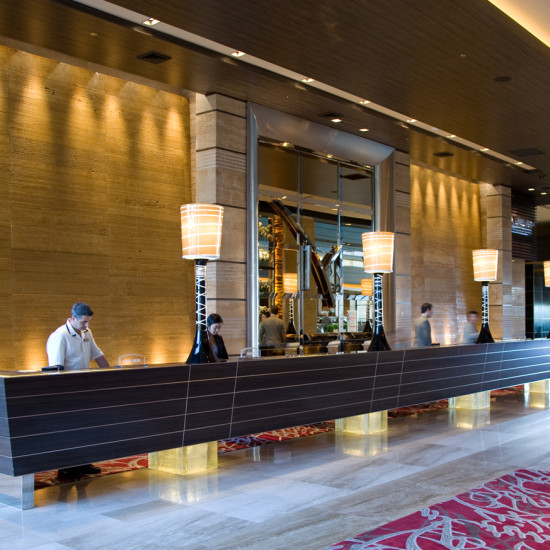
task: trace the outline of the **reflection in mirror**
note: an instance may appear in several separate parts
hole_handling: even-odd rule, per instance
[[[371,337],[364,329],[369,329],[369,297],[362,294],[361,281],[367,277],[363,271],[361,233],[372,230],[373,212],[373,172],[371,168],[294,147],[260,140],[258,145],[259,255],[260,321],[265,320],[271,306],[277,306],[285,329],[285,340],[277,346],[280,354],[341,352],[362,350],[364,342]],[[293,292],[284,286],[285,274],[296,274],[298,288]],[[300,253],[306,244],[310,246],[310,254]],[[304,265],[308,258],[311,264]]]

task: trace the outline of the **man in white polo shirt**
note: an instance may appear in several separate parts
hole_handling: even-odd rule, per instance
[[[46,344],[49,366],[63,366],[65,370],[77,370],[89,368],[91,359],[95,360],[99,367],[108,368],[109,364],[102,351],[96,344],[89,326],[93,313],[92,309],[85,303],[79,302],[73,305],[70,318],[49,337]],[[84,474],[95,474],[100,473],[101,469],[91,464],[59,469],[58,474],[59,479],[75,479]]]
[[[70,318],[65,323],[49,336],[46,347],[50,366],[63,366],[65,370],[79,370],[89,368],[90,360],[94,359],[99,367],[109,367],[109,363],[101,350],[96,344],[89,326],[93,312],[87,304],[80,302],[73,305]]]

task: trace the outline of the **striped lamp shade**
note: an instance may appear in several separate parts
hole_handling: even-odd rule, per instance
[[[223,214],[223,207],[215,204],[196,204],[187,204],[180,206],[182,242],[182,258],[187,259],[201,259],[214,260],[220,257]]]
[[[545,286],[550,287],[550,261],[545,261],[543,262],[544,270],[544,274]]]
[[[283,289],[284,293],[292,294],[296,294],[298,291],[298,284],[297,273],[283,273]]]
[[[365,296],[372,296],[373,294],[373,279],[361,279],[361,294]]]
[[[393,269],[394,233],[390,232],[367,232],[362,234],[362,238],[364,261],[364,271],[368,273],[391,273]]]
[[[498,250],[494,249],[479,249],[472,251],[473,258],[474,278],[475,281],[497,281],[498,261]]]

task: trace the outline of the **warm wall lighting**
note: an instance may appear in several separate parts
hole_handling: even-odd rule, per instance
[[[393,267],[394,233],[388,232],[367,232],[362,234],[362,240],[364,259],[364,271],[368,273],[392,273]]]
[[[368,273],[373,273],[374,287],[374,307],[375,311],[374,328],[374,333],[368,351],[382,351],[391,349],[386,339],[383,326],[383,304],[382,283],[383,273],[388,273],[393,272],[394,233],[388,232],[367,232],[362,234],[362,240],[364,260],[364,271]]]
[[[372,296],[373,294],[373,279],[367,278],[369,279],[361,279],[361,294],[365,296]]]
[[[497,281],[498,261],[498,250],[492,249],[479,249],[472,251],[473,258],[474,276],[474,281]]]
[[[498,250],[492,249],[478,249],[472,251],[474,275],[474,281],[482,281],[482,326],[476,343],[493,343],[494,341],[489,326],[489,303],[488,282],[497,280],[498,264]]]
[[[223,207],[215,204],[185,204],[180,207],[182,242],[182,258],[187,259],[199,259],[214,260],[219,258],[221,247],[221,231],[223,219]]]
[[[196,333],[192,348],[186,363],[193,364],[218,362],[207,335],[206,314],[206,265],[208,261],[218,259],[220,255],[223,215],[223,207],[215,204],[185,204],[180,207],[182,244],[182,258],[187,259],[193,259],[195,263],[196,317]]]

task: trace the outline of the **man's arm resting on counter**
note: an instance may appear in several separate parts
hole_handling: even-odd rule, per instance
[[[109,368],[110,366],[108,362],[108,361],[104,355],[101,355],[101,356],[95,359],[95,360],[97,364],[100,368]]]

